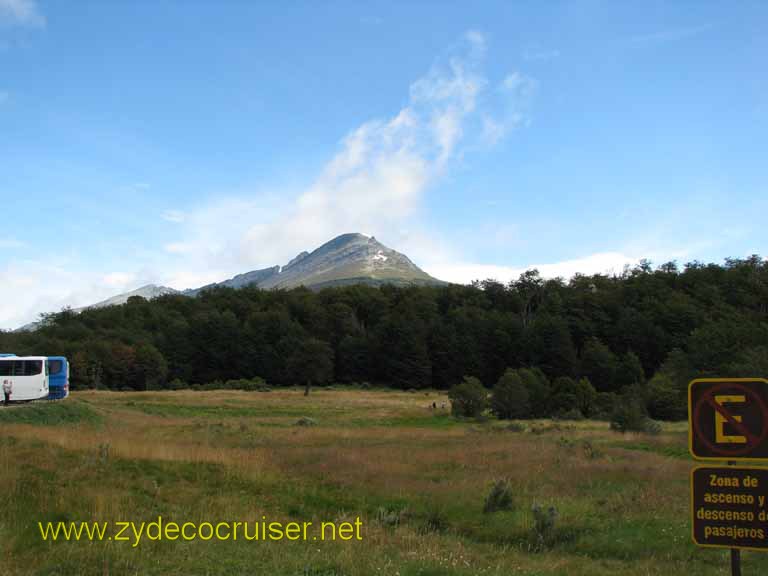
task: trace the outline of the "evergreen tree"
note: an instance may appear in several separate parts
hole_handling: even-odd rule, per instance
[[[490,405],[491,411],[501,419],[513,419],[526,418],[530,416],[529,393],[520,376],[516,370],[508,368],[500,378],[493,389]]]

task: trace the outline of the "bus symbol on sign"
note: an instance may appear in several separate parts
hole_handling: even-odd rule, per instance
[[[768,380],[760,379],[697,379],[690,382],[688,392],[689,424],[689,450],[694,458],[704,460],[751,461],[768,459]]]

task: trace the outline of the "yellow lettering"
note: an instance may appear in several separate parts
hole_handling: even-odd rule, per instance
[[[724,432],[724,424],[729,421],[722,415],[716,411],[715,416],[715,421],[716,443],[746,444],[747,440],[745,436],[739,435],[726,435]],[[744,395],[719,395],[714,397],[715,401],[720,405],[727,403],[743,403],[747,401]],[[742,417],[734,414],[733,419],[738,422],[742,422]]]

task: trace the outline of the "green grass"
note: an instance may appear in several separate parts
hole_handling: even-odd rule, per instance
[[[27,424],[43,426],[53,426],[80,423],[88,423],[93,424],[101,422],[101,417],[88,403],[72,399],[63,401],[45,402],[38,402],[27,404],[16,405],[0,408],[0,423],[9,424]]]
[[[666,457],[684,459],[690,459],[691,457],[686,445],[680,445],[678,444],[672,445],[635,441],[619,441],[617,442],[611,442],[609,445],[614,447],[621,448],[626,450],[648,452],[662,455]]]
[[[0,575],[88,576],[269,574],[279,576],[322,575],[506,575],[569,576],[698,574],[709,576],[726,573],[727,561],[722,552],[698,549],[691,543],[688,503],[688,460],[684,433],[676,424],[655,437],[624,436],[608,431],[605,423],[526,422],[526,431],[510,432],[505,423],[465,421],[428,410],[423,394],[335,389],[303,398],[299,390],[273,393],[190,392],[120,394],[88,393],[61,403],[20,407],[0,413],[5,418],[0,439],[0,483],[6,490],[0,513]],[[124,543],[43,542],[37,530],[38,520],[154,521],[159,515],[167,521],[255,520],[262,517],[303,522],[363,518],[365,542],[143,542],[136,549]],[[483,513],[484,499],[493,481],[508,478],[513,494],[511,510]],[[531,509],[534,502],[557,510],[555,529],[544,541],[537,538]],[[768,556],[744,554],[744,574],[768,572]],[[298,414],[318,418],[318,427],[300,428],[290,423]],[[596,449],[584,451],[586,440]]]

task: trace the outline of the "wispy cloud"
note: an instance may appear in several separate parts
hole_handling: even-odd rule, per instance
[[[124,289],[131,286],[136,280],[136,274],[129,272],[112,272],[102,277],[102,282],[109,287],[117,289]]]
[[[713,24],[701,24],[697,25],[676,27],[645,33],[630,36],[629,39],[634,42],[643,43],[643,42],[658,43],[681,40],[697,36],[713,29]]]
[[[420,207],[427,193],[462,157],[466,149],[482,142],[496,143],[521,123],[536,86],[534,79],[512,72],[500,83],[494,83],[482,72],[488,47],[484,34],[474,30],[466,33],[457,47],[443,60],[439,61],[423,76],[409,86],[407,104],[390,117],[371,119],[349,132],[342,140],[338,150],[305,189],[282,195],[255,194],[251,197],[217,199],[188,213],[178,240],[164,248],[177,254],[186,268],[229,270],[233,272],[284,263],[300,251],[317,246],[338,234],[353,231],[368,231],[383,240],[399,238],[399,231],[418,221]]]
[[[185,254],[189,253],[193,251],[193,247],[191,245],[183,243],[172,243],[164,245],[164,249],[165,251],[172,254]]]
[[[44,16],[40,11],[35,0],[0,0],[0,21],[6,20],[14,24],[29,26],[34,26],[43,27],[47,24]]]
[[[505,137],[511,131],[522,125],[527,125],[530,121],[531,116],[530,112],[531,106],[538,89],[538,80],[517,72],[512,72],[506,76],[498,86],[498,90],[502,95],[506,104],[495,117],[483,115],[482,119],[483,125],[482,132],[483,138],[487,144],[494,145]]]
[[[174,223],[180,223],[184,222],[186,218],[186,214],[184,212],[176,210],[167,210],[161,214],[161,218],[166,221]]]
[[[6,238],[0,237],[0,249],[5,249],[22,248],[26,246],[26,243],[14,238]]]
[[[4,278],[0,285],[0,329],[14,329],[36,319],[40,313],[58,311],[67,306],[76,307],[91,304],[124,291],[132,279],[127,276],[105,275],[84,269],[75,263],[59,255],[54,259],[14,260],[0,264],[0,277]]]

